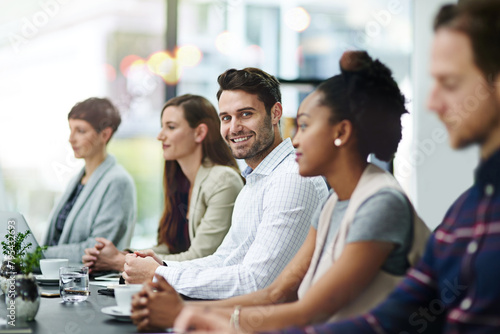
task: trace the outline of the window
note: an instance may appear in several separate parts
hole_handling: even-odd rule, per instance
[[[147,247],[153,244],[162,207],[162,152],[156,136],[160,128],[160,111],[165,99],[165,84],[178,84],[177,94],[191,93],[205,96],[216,105],[217,77],[228,68],[259,67],[281,79],[292,80],[324,79],[339,73],[338,60],[345,49],[364,49],[390,66],[397,80],[411,102],[412,0],[404,0],[328,0],[178,0],[178,49],[172,52],[165,52],[166,4],[165,0],[118,0],[74,2],[48,0],[39,2],[17,2],[0,14],[0,30],[7,38],[0,41],[0,62],[2,98],[0,104],[0,168],[2,172],[5,196],[0,196],[0,205],[24,213],[39,238],[44,232],[50,211],[69,180],[82,166],[82,162],[75,160],[68,142],[67,113],[74,104],[91,96],[108,96],[122,110],[123,122],[108,148],[134,177],[138,193],[138,220],[132,246]],[[285,133],[293,135],[293,120],[299,104],[312,87],[287,83],[282,89],[285,118],[282,124]],[[411,115],[404,119],[405,131],[398,155],[409,149]]]

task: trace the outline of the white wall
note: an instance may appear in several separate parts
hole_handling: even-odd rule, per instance
[[[0,210],[7,208],[23,213],[39,241],[44,233],[51,208],[66,186],[68,181],[83,166],[83,161],[75,159],[68,141],[69,130],[66,116],[74,104],[91,96],[109,96],[108,85],[102,66],[107,62],[108,37],[116,31],[141,33],[160,32],[164,30],[163,1],[120,0],[104,1],[95,0],[79,1],[44,1],[20,2],[0,11],[0,37],[0,56],[0,169]],[[124,130],[123,122],[119,132]],[[7,190],[4,194],[4,183]]]
[[[414,92],[413,96],[414,118],[414,138],[412,150],[413,158],[412,189],[414,193],[410,195],[414,201],[418,212],[427,224],[432,228],[436,227],[441,221],[448,208],[461,193],[473,184],[473,173],[479,158],[478,150],[474,148],[459,152],[451,150],[448,144],[448,137],[445,129],[434,114],[430,113],[426,105],[428,96],[432,83],[429,73],[429,64],[433,34],[432,26],[436,13],[443,4],[457,1],[449,0],[414,0],[414,38],[413,71]]]

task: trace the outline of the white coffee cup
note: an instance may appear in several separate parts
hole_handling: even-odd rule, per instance
[[[126,314],[130,314],[131,308],[132,296],[136,294],[142,290],[143,286],[142,284],[129,284],[127,285],[119,285],[114,287],[114,292],[115,298],[118,308],[122,313]]]
[[[58,279],[59,277],[59,268],[68,266],[68,259],[43,259],[41,260],[40,261],[40,269],[42,273],[44,278],[51,279]]]

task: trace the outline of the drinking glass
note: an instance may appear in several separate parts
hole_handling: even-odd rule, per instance
[[[85,301],[90,294],[89,287],[89,280],[88,267],[82,266],[84,267],[61,267],[59,270],[59,278],[60,294],[64,302],[78,302]]]

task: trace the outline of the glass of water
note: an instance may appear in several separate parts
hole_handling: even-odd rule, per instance
[[[82,266],[84,267],[61,267],[59,270],[59,278],[60,294],[64,302],[78,302],[85,301],[90,294],[89,287],[89,280],[88,267]]]

